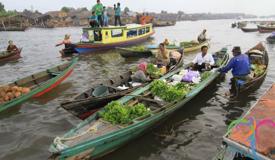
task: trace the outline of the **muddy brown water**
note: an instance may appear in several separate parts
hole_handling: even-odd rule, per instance
[[[229,88],[228,82],[231,74],[228,74],[225,80],[210,86],[202,93],[180,109],[179,111],[171,116],[156,127],[137,139],[132,141],[118,150],[100,159],[103,160],[195,160],[210,159],[215,155],[230,122],[240,117],[264,92],[274,82],[275,74],[275,55],[274,57],[275,46],[266,44],[270,58],[270,64],[267,77],[259,89],[250,93],[239,101],[230,101],[224,97],[224,92]],[[125,71],[137,63],[137,59],[124,59],[119,54],[113,51],[99,53],[82,56],[76,66],[73,74],[65,81],[55,89],[49,93],[39,98],[30,100],[18,106],[12,108],[0,114],[0,160],[31,160],[46,159],[50,155],[48,149],[55,136],[62,135],[70,129],[78,124],[80,121],[58,106],[61,102],[68,99],[80,92],[88,88],[91,84]],[[78,41],[80,37],[81,28],[58,28],[56,29],[30,29],[25,32],[0,32],[0,48],[4,49],[8,40],[12,39],[18,46],[23,47],[22,57],[19,61],[0,65],[0,85],[13,81],[17,79],[65,62],[67,60],[61,58],[55,45],[66,33],[70,33],[74,41]],[[169,27],[157,28],[154,37],[154,42],[161,42],[165,37],[171,41],[190,40],[194,39],[205,27],[208,31],[208,35],[211,39],[211,45],[210,52],[215,51],[225,46],[231,50],[234,45],[240,45],[244,52],[260,41],[264,41],[268,34],[252,33],[244,33],[240,30],[230,28],[231,24],[233,20],[214,20],[210,21],[178,22],[176,26]],[[191,61],[195,54],[187,54],[185,58],[185,62]]]

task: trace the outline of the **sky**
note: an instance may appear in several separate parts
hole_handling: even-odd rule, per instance
[[[258,15],[275,15],[275,0],[119,0],[101,0],[105,6],[113,6],[114,3],[120,2],[123,9],[126,6],[130,8],[130,10],[136,11],[140,11],[151,12],[151,11],[158,12],[165,10],[171,12],[176,12],[180,10],[186,13],[209,13],[207,12],[216,13],[230,13],[234,12],[251,14]],[[21,11],[24,9],[31,9],[38,10],[44,13],[48,11],[58,10],[64,6],[72,7],[77,8],[82,7],[86,7],[89,9],[95,4],[96,0],[0,0],[5,6],[6,10],[13,10],[15,9]]]

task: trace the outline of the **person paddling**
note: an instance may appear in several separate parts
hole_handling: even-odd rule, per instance
[[[72,44],[71,40],[71,36],[68,34],[66,34],[63,41],[57,44],[56,43],[56,47],[63,45],[65,46],[65,50],[67,50],[67,52],[73,53],[75,50],[75,46],[76,45]],[[64,52],[62,52],[61,53],[64,57]]]
[[[7,52],[14,52],[19,50],[16,45],[15,46],[12,40],[9,40],[8,43],[9,44],[7,48]]]
[[[201,43],[207,40],[206,38],[206,34],[207,30],[205,28],[200,35],[199,35],[197,39],[199,43]]]

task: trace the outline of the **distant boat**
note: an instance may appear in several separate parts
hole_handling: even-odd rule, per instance
[[[275,31],[275,25],[258,25],[258,29],[260,33],[267,33]]]
[[[0,27],[0,31],[4,32],[3,31],[5,32],[6,31],[24,31],[28,28],[26,27]]]
[[[274,31],[271,35],[266,38],[267,42],[273,44],[275,43],[275,33]]]
[[[121,47],[133,45],[146,41],[149,37],[155,33],[152,27],[152,24],[147,24],[143,25],[137,24],[130,24],[132,25],[120,26],[113,26],[97,28],[83,28],[83,37],[86,37],[81,42],[74,44],[76,45],[75,50],[80,54],[86,53],[90,53],[96,51],[112,49],[117,47]]]
[[[248,25],[246,26],[241,28],[242,31],[245,32],[257,32],[258,31],[258,27],[255,25]]]
[[[18,49],[20,50],[9,52],[6,51],[0,52],[0,63],[4,63],[9,61],[16,60],[20,58],[21,58],[21,54],[20,56],[22,49],[23,48]]]

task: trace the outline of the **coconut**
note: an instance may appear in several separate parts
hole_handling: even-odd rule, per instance
[[[25,94],[30,92],[30,89],[28,88],[23,88],[22,90],[22,94],[23,92]]]
[[[20,97],[21,95],[21,93],[19,92],[17,92],[14,94],[16,98]]]

